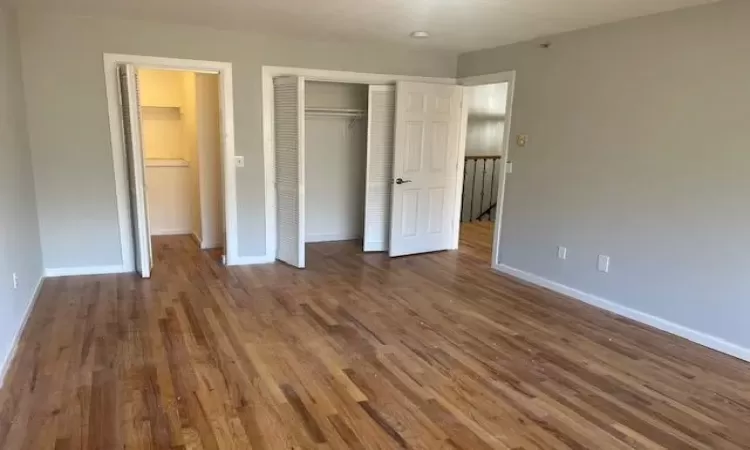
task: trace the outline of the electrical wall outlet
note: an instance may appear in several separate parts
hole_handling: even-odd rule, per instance
[[[598,263],[597,267],[600,272],[608,273],[609,272],[610,264],[610,257],[605,255],[599,255],[598,258]]]
[[[562,260],[566,260],[567,258],[567,248],[562,246],[558,246],[558,250],[557,254],[558,258]]]
[[[13,284],[13,289],[18,289],[19,281],[18,275],[15,273],[12,274]]]

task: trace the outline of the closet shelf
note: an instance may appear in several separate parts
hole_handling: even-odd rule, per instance
[[[189,162],[185,160],[181,159],[175,159],[153,158],[146,158],[145,163],[146,167],[189,167]]]
[[[145,112],[151,111],[152,112],[157,112],[174,113],[181,114],[181,106],[153,105],[141,105],[142,110]]]

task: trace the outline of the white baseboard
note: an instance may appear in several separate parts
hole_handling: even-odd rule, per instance
[[[363,242],[363,252],[384,252],[388,251],[389,247],[389,242]]]
[[[194,231],[190,233],[190,236],[193,240],[197,244],[199,248],[203,249],[202,244],[203,246],[202,241],[197,234]]]
[[[16,355],[22,334],[26,326],[38,298],[45,278],[44,276],[40,276],[31,298],[26,309],[22,322],[15,334],[9,354],[8,354],[0,372],[0,388],[4,387],[7,374]]]
[[[338,234],[307,234],[305,241],[306,243],[329,242],[362,239],[362,235]]]
[[[505,265],[496,265],[495,269],[506,274],[533,284],[538,285],[580,301],[642,323],[672,334],[679,336],[704,346],[750,362],[750,349],[738,345],[725,340],[675,323],[667,320],[605,299],[567,286],[527,272]]]
[[[89,275],[110,274],[131,272],[133,270],[129,270],[121,265],[114,265],[112,266],[99,266],[77,267],[49,268],[45,269],[44,273],[46,277],[76,276],[83,275]]]
[[[218,249],[223,247],[223,244],[220,242],[202,242],[201,245],[201,249],[203,250],[214,249]]]
[[[272,255],[264,255],[260,256],[243,256],[237,257],[227,265],[235,266],[244,265],[248,265],[269,264],[275,262],[275,257]]]
[[[202,250],[215,249],[223,247],[223,243],[219,242],[209,242],[203,241],[194,231],[189,233],[194,242],[196,242],[200,249]]]
[[[192,234],[192,230],[188,229],[163,229],[161,230],[151,230],[151,236],[161,236],[182,235],[187,235]]]

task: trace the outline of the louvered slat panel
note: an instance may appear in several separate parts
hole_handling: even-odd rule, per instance
[[[304,227],[304,191],[302,187],[304,183],[303,171],[304,151],[303,147],[304,137],[304,124],[301,120],[304,108],[301,103],[304,98],[304,81],[297,77],[279,77],[274,80],[275,157],[277,202],[277,228],[278,240],[277,259],[299,268],[304,268],[304,245],[302,239]]]
[[[394,149],[395,88],[391,86],[370,86],[369,99],[368,130],[368,150],[364,245],[364,251],[383,251],[388,250]]]
[[[148,209],[145,191],[145,171],[143,163],[143,156],[142,141],[140,129],[140,111],[137,73],[132,65],[121,65],[117,68],[120,84],[121,104],[123,133],[129,176],[130,202],[134,241],[135,269],[144,277],[149,277],[152,262],[150,240],[150,232],[148,226],[147,213]]]

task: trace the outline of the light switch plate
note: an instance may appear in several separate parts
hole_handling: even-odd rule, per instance
[[[235,156],[235,159],[236,167],[241,168],[245,166],[244,156]]]
[[[511,173],[513,172],[513,162],[511,161],[507,161],[506,166],[506,173],[510,174]]]
[[[524,147],[528,144],[529,136],[525,134],[519,134],[517,137],[517,145],[520,147]]]
[[[562,260],[566,260],[567,258],[567,248],[562,246],[559,246],[558,249],[558,258]]]
[[[607,273],[609,272],[610,262],[610,257],[605,255],[599,255],[598,260],[598,270],[601,272]]]

